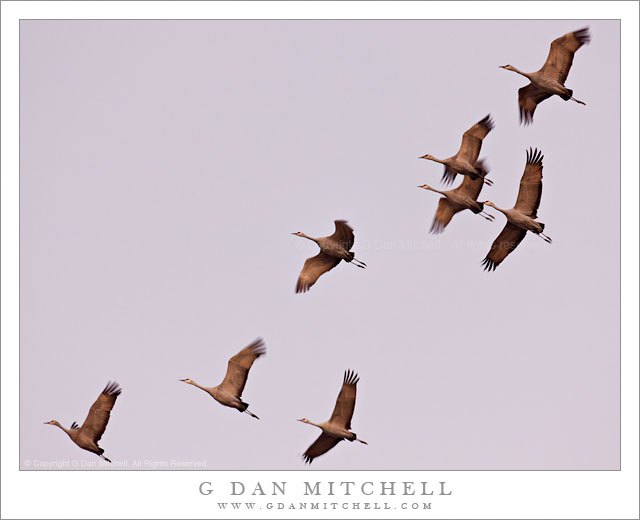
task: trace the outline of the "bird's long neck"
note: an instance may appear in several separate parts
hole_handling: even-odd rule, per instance
[[[529,79],[530,79],[530,74],[525,72],[521,71],[515,67],[512,66],[510,70],[519,74]]]
[[[442,159],[437,158],[432,156],[428,159],[438,163],[446,165],[446,161]]]
[[[433,188],[429,186],[430,187],[425,188],[426,190],[441,194],[442,195],[444,195],[444,192],[437,189]]]
[[[71,437],[71,430],[66,428],[63,426],[62,426],[59,422],[53,423],[65,432],[65,433]]]
[[[311,237],[303,233],[300,233],[299,237],[300,236],[315,242],[317,243],[318,241],[318,239]]]
[[[306,423],[317,427],[321,429],[322,429],[322,426],[321,425],[308,420],[307,419]]]
[[[208,389],[204,387],[192,380],[191,383],[194,386],[198,388],[204,390],[202,391],[208,392]]]
[[[502,209],[503,208],[498,207],[494,204],[486,204],[498,211],[504,214],[505,214],[506,210]]]

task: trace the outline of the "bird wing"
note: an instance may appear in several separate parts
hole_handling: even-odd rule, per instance
[[[354,239],[354,233],[352,228],[348,225],[347,221],[343,220],[334,220],[335,226],[335,232],[331,236],[326,237],[338,243],[348,251],[353,247]]]
[[[323,432],[316,440],[306,451],[303,456],[304,462],[310,464],[317,457],[327,452],[337,445],[342,439],[328,435]]]
[[[442,233],[455,214],[464,209],[463,207],[453,203],[445,197],[442,197],[439,202],[438,207],[429,232],[436,234]],[[465,180],[469,177],[465,176]]]
[[[445,166],[441,181],[443,184],[448,185],[452,184],[456,177],[457,176],[457,172],[447,166]]]
[[[475,164],[476,167],[480,167],[482,171],[482,177],[478,176],[474,179],[465,175],[461,184],[453,190],[474,200],[477,200],[484,184],[483,178],[489,173],[488,167],[483,160],[478,160]]]
[[[474,125],[463,134],[462,142],[459,150],[457,156],[473,164],[477,161],[480,151],[482,145],[482,141],[494,126],[493,122],[489,114],[487,116]]]
[[[532,83],[519,89],[519,95],[518,99],[520,112],[520,123],[527,125],[533,121],[533,115],[538,104],[550,97],[552,94],[538,87]]]
[[[350,370],[346,370],[344,375],[342,388],[336,401],[335,408],[329,421],[347,429],[351,429],[351,420],[354,411],[356,396],[356,386],[359,380],[358,374]]]
[[[225,376],[219,388],[240,398],[244,389],[250,368],[255,360],[266,353],[266,348],[262,338],[258,338],[248,346],[229,359],[227,371]]]
[[[551,43],[549,53],[546,61],[540,71],[543,75],[553,78],[564,85],[573,62],[575,52],[584,44],[590,41],[589,28],[584,28],[577,31],[565,34],[565,35],[556,39]]]
[[[482,263],[484,269],[490,271],[495,270],[498,265],[514,250],[524,238],[526,234],[525,230],[508,222],[495,240],[492,245],[489,252]]]
[[[311,286],[315,284],[319,277],[323,274],[334,268],[340,261],[340,259],[326,254],[323,251],[314,256],[307,259],[299,276],[296,286],[296,293],[307,292]]]
[[[81,433],[91,438],[96,443],[100,440],[105,430],[109,420],[111,411],[121,390],[117,382],[108,382],[100,395],[91,407],[87,416],[84,422],[80,428]]]
[[[514,208],[518,210],[532,218],[537,218],[537,210],[540,204],[542,189],[542,171],[543,167],[542,162],[543,156],[541,152],[536,149],[534,150],[530,148],[527,152],[527,161],[521,181],[516,203]]]

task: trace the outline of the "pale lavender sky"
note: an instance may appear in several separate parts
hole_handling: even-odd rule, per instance
[[[53,419],[81,422],[109,378],[123,387],[101,445],[117,470],[136,461],[205,461],[208,469],[304,469],[301,455],[320,431],[295,421],[303,416],[317,422],[328,420],[347,367],[361,374],[352,429],[370,445],[343,443],[313,462],[314,469],[617,469],[619,465],[619,25],[618,21],[22,21],[21,26],[21,454],[21,468],[57,461],[98,464],[99,458],[76,447],[61,431],[41,423]],[[498,212],[493,225],[467,212],[457,215],[442,236],[427,234],[439,197],[415,187],[426,182],[439,188],[442,166],[417,159],[426,152],[444,158],[456,153],[463,132],[489,112],[497,124],[482,146],[495,184],[479,196],[506,208],[514,204],[529,145],[544,152],[544,189],[538,217],[555,243],[549,245],[530,234],[493,274],[483,272],[480,263],[506,220]],[[542,66],[553,38],[589,25],[593,42],[578,50],[567,84],[587,106],[552,98],[539,105],[532,127],[518,126],[517,90],[525,79],[497,67],[508,63],[530,72]],[[348,219],[356,231],[355,253],[370,266],[365,271],[343,263],[319,280],[308,294],[295,295],[294,284],[305,259],[317,253],[316,245],[290,235],[297,230],[316,237],[331,234],[337,218]],[[255,363],[243,395],[260,421],[217,404],[204,393],[177,380],[188,377],[208,387],[220,383],[229,357],[260,335],[266,340],[268,355]]]

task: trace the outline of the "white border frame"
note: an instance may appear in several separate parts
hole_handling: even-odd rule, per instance
[[[2,421],[1,426],[2,518],[216,518],[301,518],[391,518],[638,518],[638,234],[638,91],[638,2],[630,2],[334,2],[54,2],[3,2],[1,6],[2,110],[1,114],[2,144],[1,166],[2,284],[2,348],[1,357]],[[199,18],[268,19],[314,18],[355,19],[457,19],[462,12],[466,19],[522,19],[523,14],[533,14],[539,19],[621,19],[622,76],[621,151],[621,209],[622,435],[622,471],[606,471],[332,472],[39,472],[18,470],[18,338],[19,209],[18,204],[19,168],[19,20],[27,18],[54,19],[138,18],[171,19]],[[263,497],[258,503],[307,500],[292,493],[305,481],[446,481],[453,495],[426,497],[345,496],[322,497],[322,501],[371,503],[432,502],[432,510],[331,510],[309,511],[289,510],[219,511],[216,503],[228,500],[229,481],[253,482],[288,481],[287,497]],[[207,497],[197,492],[201,481],[212,481],[215,493]]]

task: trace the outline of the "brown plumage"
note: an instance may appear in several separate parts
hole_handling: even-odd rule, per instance
[[[520,112],[520,122],[526,125],[533,121],[533,116],[538,104],[553,95],[558,95],[564,100],[572,100],[584,105],[584,102],[573,98],[573,91],[564,86],[573,62],[575,52],[584,44],[590,42],[590,36],[588,28],[584,28],[577,31],[568,33],[552,42],[547,59],[542,68],[536,72],[530,73],[523,72],[510,65],[506,65],[501,67],[515,72],[528,78],[531,83],[519,89],[519,95],[518,99]]]
[[[64,428],[58,421],[54,420],[44,423],[57,426],[68,434],[72,441],[81,448],[96,454],[108,462],[112,462],[102,454],[104,451],[98,444],[106,428],[110,417],[110,413],[114,406],[117,398],[121,394],[121,389],[117,382],[109,382],[91,407],[87,416],[83,424],[79,427],[74,421],[69,429]]]
[[[228,364],[227,371],[223,380],[217,387],[204,387],[189,379],[182,379],[181,381],[201,389],[207,393],[222,405],[236,409],[241,412],[246,413],[257,419],[260,418],[248,410],[249,404],[242,400],[242,395],[248,376],[248,374],[255,360],[266,353],[266,347],[262,339],[258,338],[248,346],[229,359]]]
[[[354,253],[349,250],[353,247],[354,239],[354,233],[352,229],[345,220],[335,220],[335,232],[328,237],[316,238],[311,237],[301,232],[291,234],[315,241],[320,248],[320,253],[313,257],[307,259],[297,281],[296,288],[296,293],[307,292],[316,282],[321,275],[331,270],[343,260],[359,267],[365,268],[366,264],[355,258]]]
[[[443,164],[445,167],[442,178],[442,182],[446,184],[451,184],[458,173],[469,176],[474,180],[482,177],[482,173],[478,167],[477,163],[483,140],[494,127],[494,124],[489,114],[463,134],[462,142],[458,151],[455,155],[446,159],[439,159],[429,154],[425,155],[420,158],[429,160]],[[489,179],[482,180],[489,185],[493,184]]]
[[[482,175],[473,180],[470,176],[464,176],[462,183],[456,189],[445,191],[435,189],[426,184],[418,187],[443,195],[439,202],[433,222],[430,231],[435,234],[443,232],[455,214],[466,209],[478,214],[487,220],[491,221],[495,218],[485,212],[483,204],[477,201],[479,195],[484,184],[484,177],[488,174],[488,170],[483,161],[480,160],[475,164],[481,169]]]
[[[514,208],[505,210],[499,208],[489,201],[484,203],[503,213],[507,218],[507,223],[493,243],[489,252],[482,263],[485,270],[492,271],[517,247],[524,238],[527,232],[530,231],[540,236],[550,244],[552,240],[543,233],[545,224],[536,221],[538,209],[541,201],[542,185],[543,154],[538,150],[528,149],[527,154],[527,162],[520,183],[520,187]]]
[[[356,396],[356,386],[359,380],[358,374],[350,370],[346,370],[343,380],[343,384],[335,405],[331,418],[327,422],[321,423],[314,423],[305,418],[299,420],[300,422],[313,425],[321,429],[322,433],[316,440],[306,451],[303,456],[304,461],[309,464],[317,457],[325,453],[331,449],[341,441],[346,439],[351,442],[355,440],[367,445],[365,441],[358,439],[355,433],[350,431],[351,427],[351,420],[354,412]]]

